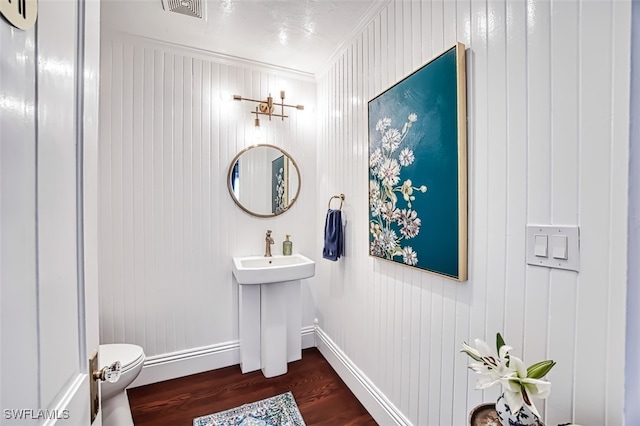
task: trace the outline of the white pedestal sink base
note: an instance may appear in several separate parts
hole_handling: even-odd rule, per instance
[[[289,286],[287,290],[287,299],[293,301],[286,306],[287,320],[287,362],[297,361],[302,358],[301,349],[302,351],[302,337],[301,330],[302,326],[301,297],[301,280],[297,281],[282,283]]]
[[[241,369],[244,374],[261,368],[265,378],[273,377],[287,373],[287,363],[301,359],[301,285],[300,280],[257,285],[240,285],[239,295],[240,305],[240,347]]]
[[[239,327],[240,349],[240,364],[242,373],[247,373],[261,369],[261,356],[260,352],[261,336],[261,328],[260,324],[261,320],[260,310],[261,290],[260,285],[239,285]]]
[[[262,371],[265,377],[273,377],[287,373],[287,310],[288,306],[291,302],[288,298],[288,283],[272,283],[270,284],[261,285],[261,349]]]

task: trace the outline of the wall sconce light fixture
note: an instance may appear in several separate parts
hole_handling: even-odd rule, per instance
[[[255,115],[254,124],[256,128],[260,127],[259,115],[264,115],[268,116],[270,121],[272,117],[281,117],[282,121],[289,116],[284,114],[284,108],[294,108],[298,110],[304,110],[304,105],[290,105],[284,103],[285,95],[285,91],[280,91],[280,95],[281,103],[275,103],[270,93],[266,100],[256,100],[243,97],[239,95],[234,95],[233,99],[237,101],[248,101],[260,104],[254,109],[256,110],[250,112]],[[280,113],[276,113],[276,106],[280,106]]]
[[[254,139],[259,142],[263,140],[263,134],[262,130],[260,126],[260,121],[257,115],[256,114],[256,118],[254,120]],[[258,109],[258,107],[255,108]]]

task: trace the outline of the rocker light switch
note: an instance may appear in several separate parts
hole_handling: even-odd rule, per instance
[[[579,272],[580,268],[580,249],[579,247],[580,235],[578,226],[538,225],[527,225],[526,230],[526,261],[528,265],[543,267],[569,270]]]
[[[554,259],[567,260],[567,236],[561,235],[552,235],[552,254]]]
[[[548,239],[547,235],[537,234],[535,237],[535,244],[534,253],[536,257],[548,257]]]

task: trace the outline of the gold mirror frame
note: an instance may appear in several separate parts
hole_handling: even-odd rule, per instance
[[[243,149],[233,158],[229,166],[227,177],[227,185],[230,196],[239,208],[251,216],[263,218],[268,218],[278,216],[286,212],[294,205],[298,198],[302,184],[300,171],[296,162],[288,152],[281,148],[270,144],[254,144]],[[286,207],[276,213],[264,214],[253,211],[244,206],[234,193],[231,179],[234,167],[243,154],[250,150],[261,147],[268,148],[272,148],[282,153],[289,161],[295,170],[298,181],[297,189],[295,194],[289,201]]]

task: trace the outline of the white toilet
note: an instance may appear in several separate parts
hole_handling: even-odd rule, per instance
[[[139,346],[130,344],[107,344],[99,346],[99,358],[100,368],[110,365],[116,361],[120,361],[121,365],[121,375],[118,381],[114,383],[103,381],[101,385],[102,419],[103,426],[134,426],[131,414],[130,406],[126,392],[126,388],[134,381],[142,369],[145,358],[144,350]]]

